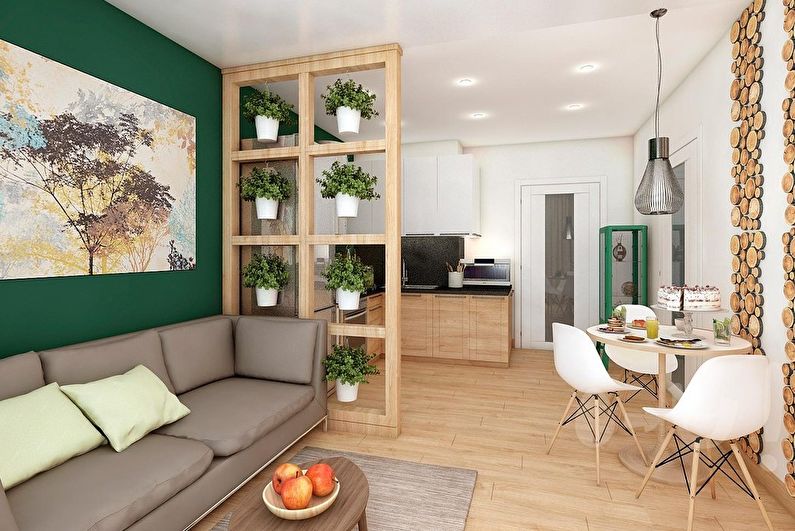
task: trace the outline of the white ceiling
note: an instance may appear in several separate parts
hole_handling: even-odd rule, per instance
[[[459,139],[465,145],[487,145],[632,135],[653,111],[656,69],[653,20],[647,14],[661,5],[670,9],[661,24],[664,65],[664,95],[674,89],[725,33],[748,0],[572,0],[552,2],[548,0],[387,0],[281,0],[107,0],[113,4],[219,67],[223,67],[397,41],[403,48],[403,142]],[[383,76],[377,72],[357,73],[354,78],[383,95]],[[334,118],[323,115],[319,92],[334,78],[318,80],[318,125],[336,133]],[[382,137],[383,120],[377,118],[364,125],[360,138]],[[295,84],[279,84],[273,88],[294,103],[298,103]],[[575,67],[590,62],[599,67],[591,74],[578,73]],[[477,81],[464,89],[454,82],[463,76]],[[569,103],[583,103],[582,111],[565,110]],[[486,112],[487,118],[476,121],[469,116],[475,112]]]

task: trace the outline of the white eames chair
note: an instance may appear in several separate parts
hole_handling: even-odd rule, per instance
[[[626,348],[606,345],[605,351],[610,360],[625,369],[625,382],[636,383],[656,398],[659,391],[657,384],[658,365],[659,361],[656,353],[637,350],[630,347]],[[640,319],[644,320],[655,315],[652,309],[642,305],[623,305],[626,310],[626,324],[631,324],[633,320]],[[668,354],[666,358],[666,365],[665,370],[666,374],[673,373],[678,367],[678,361],[676,355]],[[639,391],[626,398],[627,402],[636,395]],[[626,371],[633,373],[628,375]]]
[[[593,435],[596,453],[596,484],[600,485],[600,444],[609,423],[613,421],[622,429],[632,436],[644,462],[648,463],[631,423],[619,393],[639,391],[638,387],[614,380],[607,372],[594,345],[585,332],[565,324],[553,323],[553,343],[555,368],[561,378],[573,388],[566,408],[559,422],[546,452],[549,454],[562,427],[580,417],[585,419]],[[609,404],[600,397],[601,394],[611,394],[614,400]],[[607,414],[604,428],[600,427],[600,414]],[[570,415],[569,413],[575,400],[578,406]],[[579,398],[578,392],[586,395],[585,402]],[[623,420],[616,415],[616,407],[620,410]],[[592,398],[592,405],[588,404]]]
[[[645,476],[635,498],[639,497],[656,468],[675,459],[681,460],[687,454],[693,454],[690,478],[684,477],[689,493],[688,531],[693,527],[695,496],[720,472],[755,500],[769,529],[773,529],[769,518],[737,445],[737,439],[759,429],[768,419],[770,408],[770,380],[768,372],[768,360],[765,356],[733,355],[709,359],[696,372],[681,398],[673,409],[644,407],[645,411],[672,424]],[[715,460],[703,454],[701,444],[704,439],[711,439],[719,455]],[[700,462],[712,471],[699,487],[697,476]],[[676,432],[680,429],[696,435],[695,440],[687,445]],[[660,459],[673,437],[678,450],[665,459]],[[717,445],[717,441],[729,441],[730,450],[725,451]],[[733,453],[743,476],[738,472],[729,460]],[[682,461],[683,475],[685,469]]]

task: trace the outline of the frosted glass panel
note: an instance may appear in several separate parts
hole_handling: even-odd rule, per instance
[[[574,194],[550,194],[545,196],[545,341],[552,341],[552,323],[574,324]]]

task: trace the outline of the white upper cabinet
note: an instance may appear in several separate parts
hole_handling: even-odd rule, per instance
[[[347,234],[383,234],[385,230],[385,163],[384,159],[367,159],[353,162],[361,167],[363,171],[376,177],[377,181],[375,187],[375,192],[379,194],[381,198],[370,201],[363,200],[359,202],[358,213],[357,218],[347,218]]]
[[[403,234],[433,234],[437,209],[437,194],[438,190],[437,175],[437,157],[417,157],[403,159],[403,180],[402,184]]]
[[[403,162],[403,235],[429,234],[452,235],[480,235],[480,175],[472,154],[429,157],[406,158]]]

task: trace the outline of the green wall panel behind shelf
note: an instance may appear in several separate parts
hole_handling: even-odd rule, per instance
[[[30,350],[38,350],[218,313],[221,308],[221,189],[220,185],[221,107],[221,77],[219,69],[102,0],[4,0],[0,12],[0,38],[12,43],[194,116],[197,126],[197,269],[190,271],[162,272],[0,281],[0,357]]]

